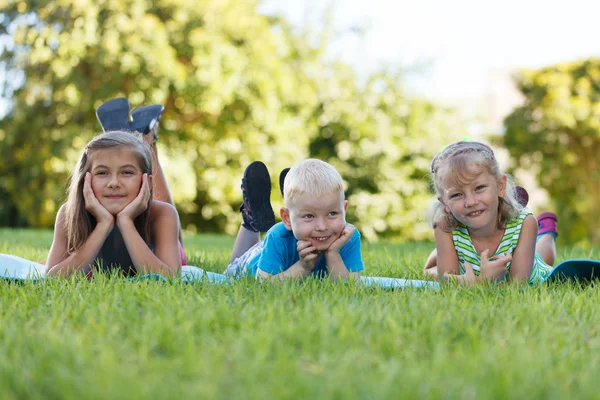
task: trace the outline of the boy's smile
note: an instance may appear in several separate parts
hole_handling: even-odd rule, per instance
[[[343,194],[338,192],[332,192],[317,198],[314,194],[308,193],[298,194],[293,200],[291,205],[287,208],[281,208],[281,217],[287,229],[292,231],[296,239],[310,241],[317,251],[325,251],[340,236],[346,225],[345,216],[347,205],[347,201],[343,199]]]

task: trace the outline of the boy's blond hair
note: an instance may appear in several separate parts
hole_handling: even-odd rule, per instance
[[[284,181],[284,197],[285,205],[289,207],[297,196],[308,192],[318,198],[334,192],[339,192],[342,200],[344,200],[344,190],[343,179],[336,169],[331,165],[323,161],[316,159],[306,159],[294,165],[287,174]]]

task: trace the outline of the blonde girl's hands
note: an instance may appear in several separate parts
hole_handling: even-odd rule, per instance
[[[504,278],[506,273],[506,267],[509,262],[512,261],[512,255],[508,253],[505,253],[499,256],[494,256],[491,262],[488,258],[489,251],[486,249],[481,253],[480,276],[481,277],[492,282],[496,282]],[[456,279],[462,286],[469,286],[475,284],[477,281],[477,277],[475,274],[471,264],[465,262],[465,273],[461,275],[454,275],[446,272],[443,277],[446,279]]]
[[[352,237],[356,228],[353,225],[347,224],[344,228],[340,235],[330,246],[326,251],[330,253],[335,252],[339,253],[342,247],[348,243]]]
[[[85,208],[96,220],[98,224],[105,222],[105,223],[114,224],[114,217],[98,200],[93,191],[91,187],[92,175],[90,172],[86,172],[84,179],[83,194]]]
[[[144,173],[142,176],[142,184],[139,192],[135,199],[130,203],[122,210],[117,214],[117,220],[122,220],[127,219],[132,221],[147,209],[151,196],[149,179],[148,174]]]
[[[446,272],[444,274],[444,279],[446,280],[453,279],[460,283],[461,285],[465,286],[469,286],[473,285],[477,281],[477,277],[475,274],[471,264],[465,262],[465,273],[461,275],[457,275]]]
[[[439,276],[437,266],[435,267],[429,268],[424,270],[425,278],[428,278],[433,279],[437,281],[439,280]]]
[[[297,248],[302,266],[307,272],[311,272],[315,269],[317,259],[320,255],[310,241],[302,240],[298,240],[297,244]]]
[[[512,261],[512,254],[508,253],[503,253],[502,255],[494,256],[491,261],[488,258],[489,251],[486,248],[481,254],[481,259],[480,270],[481,276],[488,280],[495,282],[504,278],[506,274],[507,270],[507,264]]]

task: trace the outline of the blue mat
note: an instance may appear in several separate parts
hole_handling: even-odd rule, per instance
[[[552,271],[546,281],[550,283],[571,281],[586,284],[591,282],[600,278],[600,261],[588,259],[574,259],[570,260],[566,260],[558,264]]]
[[[379,287],[385,289],[394,289],[417,288],[440,290],[440,286],[438,282],[422,280],[412,280],[396,278],[382,277],[360,276],[360,283],[365,286],[374,287]],[[184,282],[191,282],[205,280],[215,283],[224,283],[235,279],[234,277],[207,271],[201,269],[193,266],[182,266],[182,278]]]
[[[36,281],[45,279],[45,265],[37,263],[14,256],[5,254],[0,254],[0,278],[15,281],[25,281],[27,280]],[[395,278],[381,277],[370,277],[366,276],[360,278],[361,284],[371,287],[378,287],[386,289],[419,288],[439,290],[439,284],[436,282],[420,280],[411,280]],[[184,282],[189,283],[206,281],[221,284],[226,284],[235,280],[235,277],[203,270],[203,269],[193,266],[183,266],[181,270],[181,277]],[[161,280],[167,280],[158,274],[151,274],[132,278],[134,280],[142,279]]]
[[[582,259],[573,259],[561,262],[551,272],[546,282],[550,283],[570,281],[587,284],[600,278],[600,260]],[[12,255],[0,254],[0,278],[12,280],[36,280],[45,279],[45,265],[32,262]],[[371,287],[378,287],[386,289],[402,289],[407,288],[440,290],[439,282],[423,280],[414,280],[384,277],[360,276],[361,284]],[[236,278],[204,270],[193,266],[182,266],[181,277],[184,282],[208,281],[214,283],[226,283]]]

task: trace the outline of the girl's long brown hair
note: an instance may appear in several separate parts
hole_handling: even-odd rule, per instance
[[[69,254],[78,250],[87,240],[97,223],[94,217],[86,210],[83,194],[84,179],[91,166],[90,157],[94,151],[100,150],[126,148],[136,156],[142,171],[150,176],[152,172],[152,154],[150,146],[143,141],[141,134],[136,132],[118,131],[111,131],[94,137],[86,146],[77,165],[74,170],[69,185],[67,202],[65,206],[65,221],[68,244],[67,250]],[[151,241],[150,222],[150,215],[152,200],[152,187],[150,187],[151,195],[146,210],[137,217],[134,222],[136,228],[146,243],[150,245]]]

